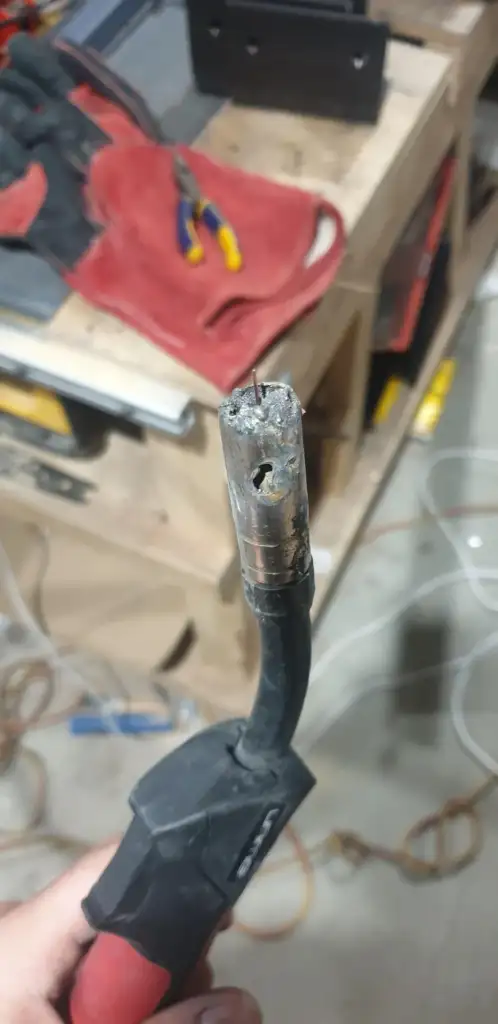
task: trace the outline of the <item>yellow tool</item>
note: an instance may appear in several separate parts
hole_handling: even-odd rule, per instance
[[[28,444],[65,456],[81,457],[98,454],[104,447],[109,428],[109,418],[99,411],[72,399],[67,399],[54,392],[0,374],[0,432]]]
[[[0,377],[0,411],[5,414],[20,419],[58,434],[66,436],[72,434],[71,425],[62,404],[53,392],[47,391],[40,387],[33,386],[9,379]]]
[[[452,386],[456,370],[456,362],[452,357],[442,361],[418,409],[412,427],[410,436],[419,440],[431,440],[445,407],[446,401]]]

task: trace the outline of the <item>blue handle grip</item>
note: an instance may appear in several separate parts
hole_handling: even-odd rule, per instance
[[[191,263],[195,265],[202,261],[204,253],[195,229],[194,216],[194,204],[188,199],[183,197],[179,199],[177,209],[177,238],[180,251],[185,258]]]
[[[219,230],[227,223],[213,204],[205,201],[199,208],[199,216],[210,232],[217,236]]]
[[[75,715],[69,719],[69,729],[72,736],[96,735],[111,735],[117,733],[132,735],[146,733],[165,732],[173,730],[173,723],[171,719],[145,713],[133,712],[110,713],[105,715],[88,712]]]

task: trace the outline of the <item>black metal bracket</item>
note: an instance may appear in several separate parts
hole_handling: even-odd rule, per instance
[[[240,104],[290,110],[301,113],[371,123],[377,120],[383,96],[383,72],[389,29],[388,24],[366,17],[364,0],[264,0],[187,0],[192,61],[197,86],[203,92],[233,99]]]

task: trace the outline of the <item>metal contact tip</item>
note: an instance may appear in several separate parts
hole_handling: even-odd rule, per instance
[[[255,400],[258,405],[261,405],[262,400],[261,391],[259,384],[257,380],[256,369],[252,369],[252,380]]]

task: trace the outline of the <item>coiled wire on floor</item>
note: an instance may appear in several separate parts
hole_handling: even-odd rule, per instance
[[[42,842],[63,850],[81,852],[89,848],[89,844],[66,835],[38,831],[45,818],[48,796],[48,777],[46,765],[41,755],[32,749],[23,745],[23,736],[32,730],[48,727],[64,722],[81,705],[81,697],[58,712],[50,711],[55,691],[54,672],[44,660],[38,660],[27,664],[14,666],[0,671],[0,778],[16,768],[20,761],[24,761],[29,771],[32,793],[30,810],[26,824],[21,829],[7,829],[3,824],[0,828],[0,852]]]

